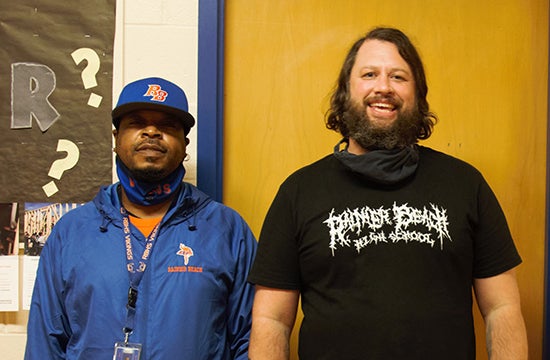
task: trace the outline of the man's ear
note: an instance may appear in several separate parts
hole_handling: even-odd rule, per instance
[[[115,154],[117,150],[117,138],[118,132],[116,128],[112,130],[112,133],[114,138],[114,142],[115,144],[112,150]]]

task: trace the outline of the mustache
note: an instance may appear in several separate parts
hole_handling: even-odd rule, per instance
[[[377,94],[379,95],[372,95],[367,97],[363,99],[363,106],[369,106],[370,104],[384,102],[382,103],[387,103],[393,106],[398,109],[402,107],[403,103],[403,101],[397,97],[391,94],[381,95]]]
[[[158,139],[147,139],[140,142],[135,146],[135,150],[137,151],[147,149],[152,149],[157,151],[166,152],[167,150]]]

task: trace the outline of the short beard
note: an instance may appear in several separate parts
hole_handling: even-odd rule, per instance
[[[406,147],[416,143],[420,124],[420,120],[422,116],[418,110],[417,105],[411,110],[400,112],[395,121],[388,127],[382,127],[376,126],[368,116],[366,110],[367,104],[357,104],[348,99],[347,108],[343,115],[343,120],[344,124],[347,129],[347,136],[355,140],[360,146],[366,150],[387,149],[398,149]]]
[[[170,174],[166,174],[166,171],[162,169],[148,168],[143,169],[132,169],[131,172],[132,176],[138,181],[149,183],[156,183],[162,181]]]

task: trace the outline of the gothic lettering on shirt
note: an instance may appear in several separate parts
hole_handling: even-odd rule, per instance
[[[354,247],[358,253],[369,245],[376,245],[382,243],[412,242],[423,243],[433,246],[438,242],[442,251],[445,240],[452,241],[448,229],[447,210],[430,202],[429,207],[417,208],[404,204],[398,206],[395,202],[391,208],[372,208],[368,206],[345,210],[339,213],[333,208],[324,222],[329,230],[330,241],[329,246],[334,257],[337,247]]]

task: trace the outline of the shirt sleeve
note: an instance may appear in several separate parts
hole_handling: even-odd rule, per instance
[[[516,248],[503,211],[495,195],[485,180],[482,180],[479,187],[478,206],[478,220],[476,225],[474,243],[475,248],[474,267],[474,278],[484,278],[498,275],[518,265],[522,262],[521,258]]]
[[[251,327],[251,317],[254,292],[253,286],[247,282],[247,277],[256,253],[257,241],[246,223],[241,219],[242,225],[237,232],[238,240],[234,249],[237,260],[235,271],[235,277],[232,290],[229,296],[229,302],[228,307],[230,342],[232,358],[236,360],[248,360],[248,350]]]
[[[295,290],[300,288],[300,272],[298,246],[297,242],[298,234],[296,214],[296,196],[297,192],[295,183],[288,179],[281,186],[268,211],[261,230],[259,241],[258,253],[249,277],[249,281],[255,284],[278,289]]]
[[[70,331],[62,300],[62,291],[60,251],[60,238],[55,226],[41,253],[33,291],[28,323],[25,360],[60,359],[66,359],[66,347],[70,337]]]

